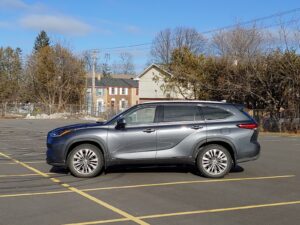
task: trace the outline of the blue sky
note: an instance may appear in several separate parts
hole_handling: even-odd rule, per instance
[[[111,62],[122,51],[127,51],[133,54],[137,72],[143,68],[148,59],[150,45],[139,48],[131,48],[124,50],[103,50],[111,47],[151,42],[157,32],[163,29],[181,26],[192,27],[201,32],[268,15],[300,7],[299,0],[253,0],[249,1],[235,0],[211,0],[207,1],[195,0],[93,0],[49,0],[45,1],[25,0],[0,0],[0,46],[20,47],[25,55],[31,52],[36,35],[42,29],[46,30],[52,40],[62,42],[72,48],[75,52],[79,53],[85,50],[97,48],[101,49],[100,58],[106,53],[111,54]]]

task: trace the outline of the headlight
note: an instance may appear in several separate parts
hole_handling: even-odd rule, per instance
[[[51,137],[60,137],[71,132],[73,130],[59,130],[57,131],[52,131],[50,134]]]

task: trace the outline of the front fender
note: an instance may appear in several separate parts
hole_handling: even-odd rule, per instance
[[[104,157],[105,162],[106,162],[110,159],[110,155],[106,144],[107,136],[107,131],[101,130],[95,135],[95,131],[90,132],[88,131],[83,131],[76,133],[71,137],[70,137],[65,146],[64,156],[66,160],[71,148],[71,147],[77,144],[84,143],[93,143],[100,146],[101,150],[103,151]]]

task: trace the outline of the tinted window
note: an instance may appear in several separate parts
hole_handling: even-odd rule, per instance
[[[213,120],[224,119],[230,117],[232,114],[229,112],[225,110],[219,108],[213,107],[202,107],[202,111],[205,119],[208,120]]]
[[[149,107],[145,108],[139,109],[133,112],[131,112],[124,117],[125,120],[128,125],[132,125],[143,124],[152,123],[154,122],[155,114],[155,107]]]
[[[165,108],[164,109],[163,122],[169,122],[188,121],[194,121],[201,120],[198,108],[197,106],[179,105],[167,105],[163,107]]]

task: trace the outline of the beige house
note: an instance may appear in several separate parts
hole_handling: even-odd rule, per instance
[[[148,67],[136,78],[135,79],[139,81],[139,99],[140,103],[146,102],[148,101],[169,100],[184,99],[184,97],[180,94],[178,90],[174,89],[166,91],[162,88],[165,84],[163,80],[161,75],[165,73],[166,73],[171,76],[173,75],[159,66],[155,64],[153,64]]]

